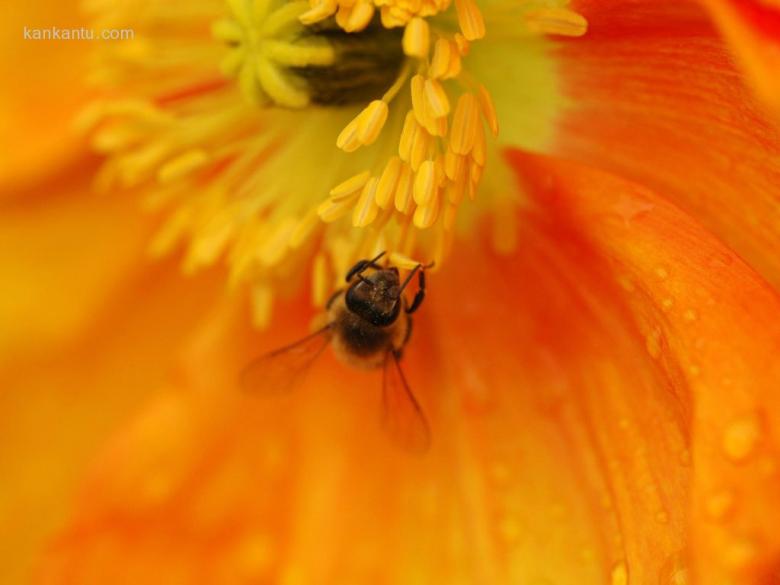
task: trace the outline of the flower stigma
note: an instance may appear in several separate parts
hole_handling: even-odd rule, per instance
[[[493,242],[498,251],[510,252],[515,244],[514,212],[523,199],[501,154],[498,114],[491,89],[479,80],[490,60],[491,35],[499,41],[548,35],[582,36],[588,23],[559,0],[482,2],[471,0],[199,0],[175,6],[148,0],[95,0],[89,5],[100,26],[132,26],[135,38],[101,48],[94,69],[95,80],[105,95],[85,112],[79,122],[92,132],[94,148],[108,156],[97,185],[138,188],[150,208],[167,210],[166,219],[150,247],[156,256],[183,245],[186,272],[226,259],[231,285],[250,285],[254,323],[263,327],[270,319],[274,298],[294,294],[310,272],[313,304],[322,305],[354,261],[385,249],[393,262],[403,268],[434,261],[439,268],[446,259],[456,233],[468,233],[485,214],[493,218]],[[473,67],[469,58],[486,47]],[[491,66],[502,67],[500,57]]]

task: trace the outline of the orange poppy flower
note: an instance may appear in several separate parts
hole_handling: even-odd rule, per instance
[[[369,2],[254,3],[201,0],[176,9],[150,0],[94,3],[93,23],[136,33],[129,43],[31,42],[18,33],[21,26],[88,26],[66,3],[39,2],[8,23],[7,46],[21,58],[3,67],[20,89],[0,102],[0,116],[14,123],[1,143],[8,164],[0,173],[3,291],[0,295],[1,509],[6,535],[0,558],[0,581],[12,583],[455,583],[772,584],[780,573],[777,364],[780,330],[777,200],[780,143],[774,119],[773,6],[753,1],[674,2],[593,0],[496,5],[486,2]],[[262,398],[239,391],[237,375],[253,357],[307,333],[314,310],[351,262],[379,248],[388,249],[401,264],[409,257],[438,260],[402,364],[432,428],[432,446],[421,458],[400,450],[379,424],[381,374],[347,368],[325,351],[296,393]],[[75,117],[106,157],[98,162],[69,124]],[[87,111],[86,71],[105,88]],[[148,260],[149,243],[155,253],[184,247],[182,258]],[[382,99],[362,98],[390,80]],[[86,53],[97,48],[101,62],[88,67]],[[334,113],[317,100],[346,102]],[[145,214],[138,199],[161,210]]]

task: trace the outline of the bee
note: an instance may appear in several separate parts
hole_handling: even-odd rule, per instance
[[[359,260],[346,274],[346,287],[335,292],[325,305],[324,320],[326,324],[308,336],[263,355],[247,366],[241,377],[242,386],[247,390],[287,391],[297,386],[320,354],[330,345],[339,360],[350,366],[362,369],[383,368],[382,401],[382,423],[392,438],[405,449],[418,452],[427,450],[430,443],[430,434],[428,422],[403,373],[400,362],[412,331],[412,314],[420,308],[426,293],[425,270],[434,264],[414,266],[402,283],[397,266],[380,266],[379,262],[386,252],[382,252],[372,259]],[[411,302],[407,301],[404,292],[416,275],[418,283],[417,290]]]

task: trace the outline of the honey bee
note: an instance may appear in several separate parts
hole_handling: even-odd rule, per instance
[[[360,369],[383,368],[382,403],[382,421],[387,432],[405,449],[418,452],[427,450],[430,442],[429,425],[421,408],[409,386],[400,365],[404,349],[410,338],[412,330],[412,314],[419,309],[425,297],[425,269],[434,266],[419,264],[413,268],[402,283],[396,266],[383,266],[378,263],[386,253],[382,252],[372,259],[359,260],[346,274],[346,288],[336,291],[326,303],[324,317],[325,325],[306,337],[263,355],[247,366],[242,375],[242,386],[249,390],[287,391],[293,388],[301,382],[309,368],[329,344],[340,361]],[[403,292],[416,275],[418,280],[418,288],[410,304]]]

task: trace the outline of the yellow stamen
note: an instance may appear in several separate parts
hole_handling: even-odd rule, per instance
[[[194,149],[185,152],[178,156],[161,167],[158,173],[158,180],[163,184],[173,182],[198,169],[203,167],[209,160],[208,154],[202,150],[198,149]]]
[[[468,40],[460,33],[456,33],[454,37],[458,49],[461,56],[464,57],[469,53],[470,48],[470,44]]]
[[[331,198],[336,199],[340,199],[344,197],[350,196],[360,191],[370,178],[371,174],[369,171],[364,171],[353,176],[331,189],[330,194]]]
[[[359,0],[353,8],[348,19],[345,29],[348,32],[358,32],[364,30],[368,25],[373,17],[375,9],[374,5],[372,3],[365,0]]]
[[[574,37],[578,37],[583,35],[587,32],[588,24],[586,19],[578,13],[565,8],[554,8],[545,8],[528,12],[524,16],[528,27],[531,31],[546,34],[560,35]]]
[[[419,127],[415,119],[414,113],[410,111],[406,116],[402,131],[400,136],[398,152],[401,159],[407,162],[410,160],[411,156],[412,145],[414,144],[415,136]]]
[[[353,152],[358,149],[361,145],[358,133],[359,129],[359,117],[356,117],[344,128],[337,138],[336,146],[348,153]]]
[[[415,176],[413,193],[415,202],[420,206],[425,205],[433,198],[437,186],[435,162],[429,160],[423,162],[420,167]]]
[[[389,111],[386,103],[381,100],[373,100],[361,113],[356,120],[358,121],[357,137],[361,144],[365,145],[369,145],[373,143],[379,135],[387,119]]]
[[[429,52],[430,40],[430,30],[427,21],[422,18],[416,17],[409,21],[405,29],[402,42],[403,50],[405,54],[411,57],[421,58],[426,58]]]
[[[425,205],[418,206],[414,214],[413,221],[415,226],[420,229],[425,229],[431,227],[436,221],[439,211],[439,197],[437,192],[432,199]]]
[[[418,125],[414,138],[411,149],[410,157],[409,161],[413,170],[417,171],[424,160],[427,156],[432,142],[431,138],[427,131]]]
[[[440,82],[434,79],[427,79],[424,83],[424,96],[427,106],[427,111],[431,113],[436,119],[448,115],[450,110],[450,105],[445,91]]]
[[[226,0],[227,17],[215,4],[212,14],[197,8],[197,19],[170,24],[170,13],[149,0],[138,0],[143,15],[142,40],[116,50],[126,67],[114,75],[114,90],[127,87],[144,95],[142,99],[106,100],[85,113],[80,123],[93,129],[96,145],[112,156],[101,180],[128,185],[154,184],[149,205],[175,206],[153,245],[158,254],[180,241],[188,243],[184,267],[190,270],[227,257],[231,285],[250,282],[253,319],[258,326],[268,322],[277,287],[290,282],[290,275],[310,266],[313,302],[323,305],[351,262],[386,249],[393,265],[413,270],[417,258],[443,260],[452,245],[456,223],[463,228],[475,222],[458,220],[466,194],[471,200],[486,191],[477,204],[464,206],[467,214],[501,211],[500,245],[510,246],[517,195],[488,134],[498,135],[498,117],[489,91],[479,83],[478,59],[464,59],[472,45],[487,34],[480,6],[489,7],[493,21],[506,14],[476,0],[238,0]],[[585,31],[586,23],[581,17],[546,0],[517,10],[529,30],[574,36]],[[215,42],[198,45],[195,33],[210,21]],[[147,77],[136,77],[146,59]],[[230,79],[214,77],[221,68]],[[188,44],[174,47],[184,35]]]
[[[487,148],[485,132],[481,123],[477,123],[475,127],[475,139],[473,148],[471,152],[471,155],[474,161],[483,167],[486,163],[486,152]]]
[[[394,156],[388,162],[379,180],[376,192],[376,203],[382,209],[387,209],[394,196],[395,190],[401,171],[402,163],[399,157]]]
[[[328,18],[334,14],[337,8],[337,3],[333,0],[320,0],[314,4],[313,7],[299,17],[300,22],[305,25],[310,25]]]
[[[376,203],[376,193],[378,181],[376,178],[371,178],[364,186],[357,204],[354,209],[352,219],[353,227],[364,227],[372,223],[378,214],[378,207]]]
[[[474,0],[455,0],[459,24],[466,40],[472,41],[483,38],[486,31],[483,17]]]
[[[401,170],[394,198],[395,208],[402,214],[406,214],[410,212],[410,208],[413,203],[413,182],[414,178],[411,167],[403,163]]]
[[[477,102],[473,95],[466,93],[459,98],[454,116],[450,140],[450,146],[455,153],[465,155],[470,152],[474,144],[476,137],[476,127],[480,123]]]
[[[423,263],[415,260],[403,254],[396,252],[392,252],[389,257],[391,264],[397,266],[402,269],[408,270],[412,270]]]
[[[433,56],[429,70],[429,75],[433,78],[441,78],[449,71],[451,56],[453,52],[451,43],[445,39],[438,39],[435,44]]]
[[[352,206],[353,202],[357,199],[358,193],[357,191],[349,196],[339,200],[328,199],[319,205],[317,209],[317,212],[322,221],[327,223],[331,223],[346,215]]]
[[[488,91],[484,86],[480,85],[478,91],[479,102],[483,117],[491,130],[493,136],[498,136],[499,130],[498,119],[492,99]]]

